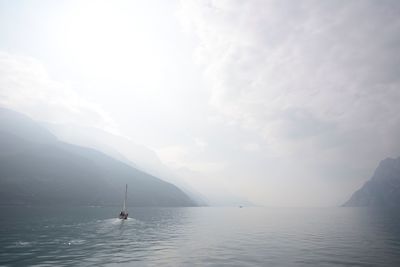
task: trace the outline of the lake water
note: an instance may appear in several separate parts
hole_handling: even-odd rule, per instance
[[[7,266],[147,266],[400,266],[400,214],[394,211],[359,208],[183,208],[131,208],[129,211],[131,218],[126,221],[121,221],[115,218],[119,212],[118,208],[19,208],[1,207],[0,238],[0,266]]]

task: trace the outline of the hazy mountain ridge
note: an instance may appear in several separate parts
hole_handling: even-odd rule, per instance
[[[69,144],[60,141],[48,131],[29,118],[16,112],[0,108],[0,204],[59,204],[82,205],[120,205],[122,201],[124,184],[129,183],[128,205],[133,206],[195,206],[195,204],[188,196],[175,186],[137,169],[96,150]]]
[[[126,137],[115,134],[93,127],[85,127],[69,124],[42,123],[42,125],[61,140],[67,143],[92,148],[111,156],[135,168],[159,178],[164,181],[171,183],[177,186],[186,194],[200,206],[236,206],[240,205],[251,206],[255,205],[248,200],[226,191],[220,191],[216,193],[212,193],[213,189],[198,191],[195,186],[191,186],[186,179],[190,177],[190,179],[199,179],[193,171],[183,168],[172,170],[162,162],[155,151],[145,146],[136,143]]]
[[[376,169],[371,179],[366,182],[360,189],[353,193],[352,197],[342,206],[362,206],[385,207],[400,207],[400,157],[396,158],[397,159],[388,158],[380,162],[379,166]]]
[[[137,144],[125,137],[121,136],[99,129],[91,127],[85,127],[68,124],[42,123],[42,125],[58,138],[64,142],[94,149],[112,157],[148,174],[157,177],[162,180],[175,185],[179,188],[200,206],[207,206],[208,202],[205,197],[190,186],[181,178],[161,162],[156,153],[152,150],[142,145]]]

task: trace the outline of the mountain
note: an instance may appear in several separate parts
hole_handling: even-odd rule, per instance
[[[388,158],[380,162],[379,166],[376,169],[371,179],[364,184],[361,188],[354,193],[351,197],[343,206],[361,206],[384,207],[400,207],[400,157],[395,159],[392,158]]]
[[[159,178],[166,182],[171,183],[177,186],[186,194],[200,206],[207,206],[207,202],[203,196],[184,181],[180,176],[163,164],[154,151],[142,145],[137,144],[128,138],[123,136],[104,131],[104,130],[92,127],[85,127],[69,124],[42,123],[42,125],[58,138],[62,141],[72,144],[91,148],[97,150],[113,157],[135,168]],[[189,175],[184,177],[191,177]]]
[[[19,113],[9,110],[0,108],[0,205],[7,205],[106,205],[121,205],[123,199],[124,185],[128,183],[128,206],[195,206],[194,201],[187,196],[184,192],[172,184],[161,180],[96,150],[62,142],[47,130],[31,119]]]

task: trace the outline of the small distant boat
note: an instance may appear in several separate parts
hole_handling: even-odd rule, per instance
[[[128,213],[126,208],[127,194],[127,189],[128,187],[126,183],[126,185],[125,196],[123,204],[123,208],[120,213],[119,215],[119,219],[126,220],[128,217]]]

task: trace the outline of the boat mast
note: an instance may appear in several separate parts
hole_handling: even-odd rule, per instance
[[[128,187],[126,183],[126,188],[124,201],[123,206],[123,211],[126,212],[126,208],[127,196],[127,187]]]

